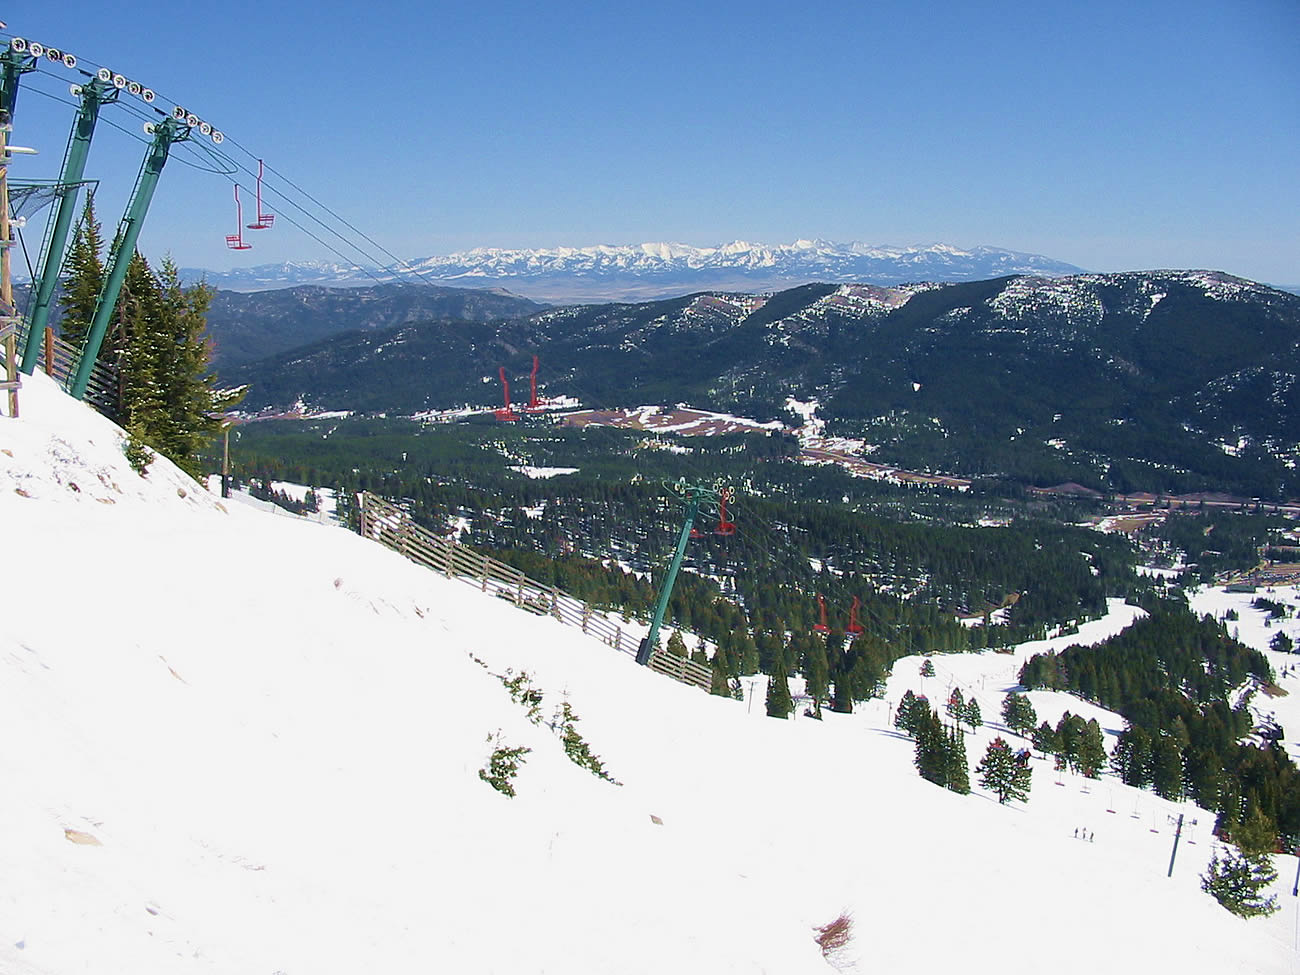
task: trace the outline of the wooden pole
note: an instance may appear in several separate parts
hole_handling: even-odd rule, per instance
[[[228,500],[231,496],[229,473],[229,440],[231,423],[228,419],[223,425],[223,457],[221,479],[221,497]]]
[[[55,356],[54,331],[52,327],[46,326],[44,330],[44,345],[45,367],[46,374],[52,377],[55,375],[55,365],[54,360]]]
[[[9,315],[14,308],[11,273],[11,231],[9,215],[9,194],[7,178],[7,153],[8,137],[11,127],[8,112],[0,112],[0,299]],[[9,415],[16,418],[19,414],[17,354],[17,336],[11,333],[5,337],[4,348],[6,378],[10,387],[8,391]]]

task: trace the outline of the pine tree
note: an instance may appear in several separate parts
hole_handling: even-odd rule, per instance
[[[806,690],[813,700],[814,716],[821,717],[821,703],[829,698],[829,669],[823,641],[814,639],[808,641],[803,658],[803,674],[806,680]]]
[[[996,794],[1000,803],[1004,804],[1012,799],[1027,801],[1031,784],[1032,770],[1026,760],[1021,760],[1012,750],[1005,740],[999,736],[990,743],[983,758],[975,771],[981,775],[980,784]]]
[[[956,723],[962,721],[964,717],[965,706],[965,702],[960,688],[954,686],[946,705],[946,714]]]
[[[1145,730],[1139,727],[1130,727],[1119,734],[1114,752],[1111,757],[1111,766],[1125,784],[1143,788],[1151,784],[1152,772],[1152,749],[1150,737]]]
[[[936,713],[927,705],[923,713],[917,715],[914,732],[915,744],[914,763],[922,777],[939,785],[944,785],[946,780],[946,748],[945,743],[946,733]]]
[[[1271,866],[1252,860],[1230,846],[1215,850],[1205,873],[1201,878],[1202,889],[1213,896],[1225,909],[1243,918],[1272,915],[1280,908],[1275,895],[1263,896],[1262,891],[1276,879],[1276,872]]]
[[[1060,748],[1059,739],[1055,731],[1047,721],[1043,721],[1033,733],[1032,740],[1032,746],[1044,755],[1059,753]]]
[[[683,658],[687,656],[687,649],[680,630],[674,630],[668,639],[666,648],[668,653]]]
[[[1099,724],[1095,718],[1088,721],[1079,744],[1078,763],[1081,770],[1086,777],[1096,779],[1100,777],[1101,771],[1105,768],[1108,758],[1105,748],[1103,734]]]
[[[197,453],[220,432],[219,413],[233,406],[243,395],[218,392],[208,366],[210,350],[203,333],[213,290],[202,285],[186,290],[181,287],[177,266],[166,258],[161,274],[156,277],[138,252],[131,257],[117,310],[118,328],[104,349],[119,355],[121,397],[117,409],[131,437],[159,451],[193,477],[201,476]]]
[[[896,713],[894,724],[896,728],[912,735],[915,722],[913,711],[917,701],[917,697],[912,690],[908,689],[903,696]]]
[[[793,709],[793,702],[789,689],[783,656],[778,655],[777,665],[773,674],[769,676],[766,699],[766,712],[768,716],[784,719],[788,718]]]
[[[1008,728],[1022,735],[1029,735],[1035,727],[1038,719],[1033,705],[1025,695],[1015,692],[1009,692],[1004,699],[1002,710],[1002,717]]]
[[[1159,795],[1170,800],[1178,800],[1182,798],[1184,778],[1182,751],[1172,736],[1163,734],[1154,740],[1152,748],[1152,789]]]
[[[1256,807],[1237,825],[1232,838],[1235,845],[1216,849],[1202,878],[1202,889],[1211,894],[1225,909],[1244,918],[1270,915],[1279,909],[1276,895],[1264,896],[1264,890],[1276,880],[1277,874],[1272,865],[1271,854],[1276,837],[1261,811]]]
[[[967,756],[964,741],[964,735],[956,725],[945,733],[945,752],[944,765],[945,777],[944,786],[961,794],[969,794],[970,790]]]
[[[967,761],[962,733],[956,728],[949,729],[944,727],[937,714],[926,703],[923,711],[914,705],[913,711],[917,714],[916,721],[914,762],[922,778],[965,795],[970,791]]]
[[[967,702],[963,711],[962,719],[966,723],[970,725],[972,732],[983,726],[983,721],[980,707],[976,699],[972,696]]]
[[[932,660],[928,657],[923,660],[920,670],[920,675],[923,677],[933,677],[935,674],[935,669]]]
[[[93,194],[89,194],[83,207],[81,219],[74,232],[63,266],[60,333],[62,338],[76,349],[81,349],[94,315],[105,272],[102,256],[103,241],[101,227],[95,217]]]

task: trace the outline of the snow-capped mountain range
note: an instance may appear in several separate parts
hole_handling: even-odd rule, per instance
[[[950,282],[987,279],[1011,274],[1058,275],[1077,273],[1082,269],[1048,257],[985,246],[964,249],[945,244],[903,247],[797,239],[794,243],[771,245],[738,241],[711,247],[659,242],[635,245],[514,249],[484,248],[416,260],[397,270],[314,262],[264,265],[224,272],[189,270],[182,273],[189,279],[205,278],[209,284],[225,290],[254,291],[308,284],[347,286],[416,278],[438,284],[468,287],[503,287],[528,297],[555,300],[605,300],[658,298],[698,290],[777,290],[804,282],[897,284],[922,281]]]

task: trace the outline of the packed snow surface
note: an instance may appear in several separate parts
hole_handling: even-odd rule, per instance
[[[856,938],[836,967],[862,972],[1295,973],[1294,857],[1277,858],[1284,911],[1269,920],[1239,921],[1200,892],[1198,878],[1210,854],[1209,815],[1115,783],[1058,776],[1036,759],[1031,801],[1002,807],[981,787],[965,798],[923,782],[912,769],[912,744],[892,730],[890,710],[909,687],[937,699],[955,685],[978,699],[989,726],[966,740],[972,768],[997,727],[1001,699],[1027,653],[935,657],[937,676],[921,680],[917,656],[898,661],[884,699],[820,721],[766,719],[761,700],[727,701],[656,675],[580,633],[438,576],[342,529],[223,503],[159,458],[140,479],[121,458],[119,431],[38,376],[24,382],[21,419],[0,417],[0,507],[7,566],[0,617],[0,971],[14,975],[226,973],[300,975],[376,973],[822,973],[834,970],[813,942],[814,927],[850,911]],[[544,694],[543,719],[567,701],[581,718],[578,728],[620,787],[569,763],[557,735],[513,702],[497,676],[524,671]],[[478,777],[497,744],[530,748],[509,799]],[[1136,612],[1116,603],[1110,616],[1052,644],[1096,640],[1129,623]],[[1034,696],[1041,716],[1092,710],[1066,695]],[[1172,813],[1195,818],[1168,879]]]

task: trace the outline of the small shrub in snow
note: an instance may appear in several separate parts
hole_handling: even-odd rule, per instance
[[[617,785],[622,785],[605,770],[601,759],[591,751],[588,744],[576,730],[577,716],[573,711],[571,705],[566,701],[561,706],[551,726],[559,732],[566,754],[573,763],[590,771],[599,778]]]
[[[532,686],[530,675],[526,672],[522,671],[517,675],[510,676],[513,672],[507,668],[506,675],[500,679],[509,692],[512,700],[525,707],[529,720],[535,724],[541,722],[541,712],[540,708],[543,698],[543,694],[541,690]]]
[[[487,766],[478,772],[480,778],[498,791],[513,798],[516,794],[512,781],[518,773],[520,767],[525,761],[524,756],[530,752],[530,748],[523,746],[508,747],[502,743],[499,732],[495,735],[490,735],[487,740],[497,745],[490,757]]]
[[[128,435],[123,445],[123,452],[130,466],[138,474],[144,477],[155,456],[154,452],[140,438],[134,425],[128,425]]]

